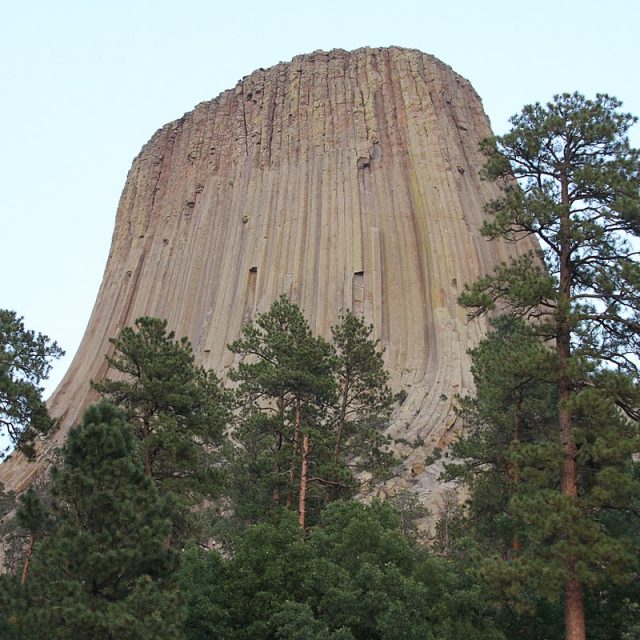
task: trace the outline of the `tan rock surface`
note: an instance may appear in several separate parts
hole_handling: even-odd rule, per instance
[[[231,89],[157,131],[134,160],[119,204],[109,259],[86,334],[68,371],[49,402],[53,414],[61,417],[61,428],[43,445],[39,463],[32,466],[17,456],[0,467],[0,480],[21,491],[93,399],[88,380],[104,376],[108,338],[143,314],[166,318],[179,336],[189,335],[200,363],[223,374],[234,362],[226,346],[246,323],[284,291],[300,305],[314,330],[326,336],[341,310],[352,309],[371,322],[384,347],[394,389],[406,389],[408,398],[396,412],[389,433],[407,442],[397,448],[407,458],[395,486],[417,488],[426,500],[436,484],[437,471],[424,465],[424,457],[434,446],[448,444],[456,429],[452,397],[471,388],[467,349],[475,344],[485,327],[480,321],[469,324],[455,301],[463,286],[510,256],[532,248],[489,242],[480,236],[484,203],[495,191],[477,177],[483,161],[477,142],[491,133],[480,99],[469,83],[436,58],[414,50],[365,48],[354,51],[317,52],[250,74]]]

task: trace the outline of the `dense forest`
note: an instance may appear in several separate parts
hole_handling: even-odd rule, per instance
[[[440,480],[459,485],[460,492],[445,492],[439,513],[429,513],[409,491],[383,501],[362,499],[368,488],[389,478],[399,463],[385,429],[404,391],[390,389],[380,344],[372,338],[373,328],[348,310],[333,328],[330,342],[312,333],[302,311],[284,295],[248,325],[229,347],[237,362],[227,382],[197,365],[188,338],[178,339],[163,320],[143,316],[112,339],[108,378],[91,382],[103,400],[89,409],[54,461],[49,474],[20,496],[3,495],[4,574],[0,578],[0,628],[3,638],[18,639],[370,639],[612,640],[640,638],[640,455],[638,364],[640,341],[640,269],[636,242],[640,231],[640,153],[630,147],[626,134],[635,121],[614,97],[562,94],[546,105],[529,105],[513,118],[510,133],[484,142],[484,178],[500,185],[502,196],[488,204],[484,236],[514,240],[533,234],[541,250],[504,265],[466,287],[459,299],[471,318],[489,313],[491,330],[471,353],[476,394],[457,399],[461,432],[448,450],[433,453],[445,470]],[[37,436],[56,428],[40,396],[40,385],[60,347],[26,328],[15,312],[1,311],[0,420],[15,447],[32,456]]]

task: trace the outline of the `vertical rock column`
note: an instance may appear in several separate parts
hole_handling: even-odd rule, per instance
[[[94,399],[88,381],[105,375],[108,339],[143,314],[165,318],[178,335],[191,338],[199,362],[223,375],[234,361],[226,345],[238,336],[241,325],[267,309],[281,292],[300,305],[313,329],[326,337],[340,313],[349,308],[371,322],[384,348],[393,388],[407,390],[407,399],[395,413],[390,430],[406,463],[396,486],[415,486],[427,499],[436,482],[421,463],[434,446],[447,445],[456,430],[453,396],[471,390],[468,352],[485,328],[481,322],[470,325],[455,302],[464,284],[491,270],[498,263],[532,248],[533,244],[507,245],[482,239],[483,203],[496,193],[477,176],[483,161],[477,144],[491,132],[480,100],[469,83],[436,58],[413,50],[364,48],[354,51],[315,52],[249,75],[234,87],[156,132],[133,162],[119,205],[108,263],[85,336],[67,373],[49,402],[52,413],[61,418],[59,430],[42,445],[39,462],[28,465],[19,455],[0,467],[0,478],[11,488],[22,490]]]

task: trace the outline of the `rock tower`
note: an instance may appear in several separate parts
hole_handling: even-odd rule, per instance
[[[384,348],[393,389],[407,391],[406,401],[396,410],[390,430],[405,464],[387,490],[410,485],[428,502],[437,471],[425,470],[424,459],[435,446],[446,446],[458,428],[453,408],[454,395],[471,389],[468,352],[486,329],[481,321],[469,324],[456,300],[464,284],[491,270],[498,263],[533,247],[493,243],[480,236],[484,203],[497,193],[477,175],[483,163],[478,141],[491,134],[481,101],[471,84],[433,56],[400,48],[364,48],[354,51],[315,52],[250,74],[231,89],[158,130],[133,161],[117,212],[110,253],[91,319],[71,366],[50,400],[52,414],[61,418],[59,430],[41,445],[39,462],[28,465],[18,454],[0,467],[0,478],[8,487],[22,491],[46,462],[47,453],[61,442],[94,397],[88,382],[105,375],[108,338],[143,314],[166,318],[178,336],[189,336],[199,362],[223,375],[235,359],[225,346],[238,336],[241,325],[267,309],[278,294],[287,293],[302,309],[313,330],[326,336],[341,311],[351,309],[371,323]]]

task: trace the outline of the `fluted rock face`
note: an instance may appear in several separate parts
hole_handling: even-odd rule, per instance
[[[395,413],[390,430],[405,461],[394,486],[412,486],[427,496],[435,485],[434,472],[424,471],[424,457],[435,446],[447,445],[456,428],[452,397],[471,388],[467,349],[475,344],[486,327],[480,322],[469,324],[456,300],[464,284],[491,270],[495,264],[532,247],[489,242],[480,236],[484,202],[495,194],[491,185],[479,181],[478,172],[483,162],[477,143],[491,132],[479,98],[468,82],[435,58],[411,49],[365,49],[349,52],[339,50],[302,55],[267,70],[259,69],[224,93],[157,131],[132,164],[118,209],[111,250],[90,323],[72,365],[50,401],[53,414],[62,418],[59,431],[43,445],[40,464],[28,465],[18,456],[2,466],[0,477],[12,488],[24,489],[51,447],[59,444],[93,399],[88,380],[104,376],[108,338],[143,314],[165,318],[179,336],[189,335],[200,363],[223,374],[235,362],[226,345],[238,336],[241,325],[267,309],[279,293],[287,293],[303,310],[313,330],[326,336],[340,312],[350,308],[373,324],[383,346],[394,389],[405,389],[409,397]]]

